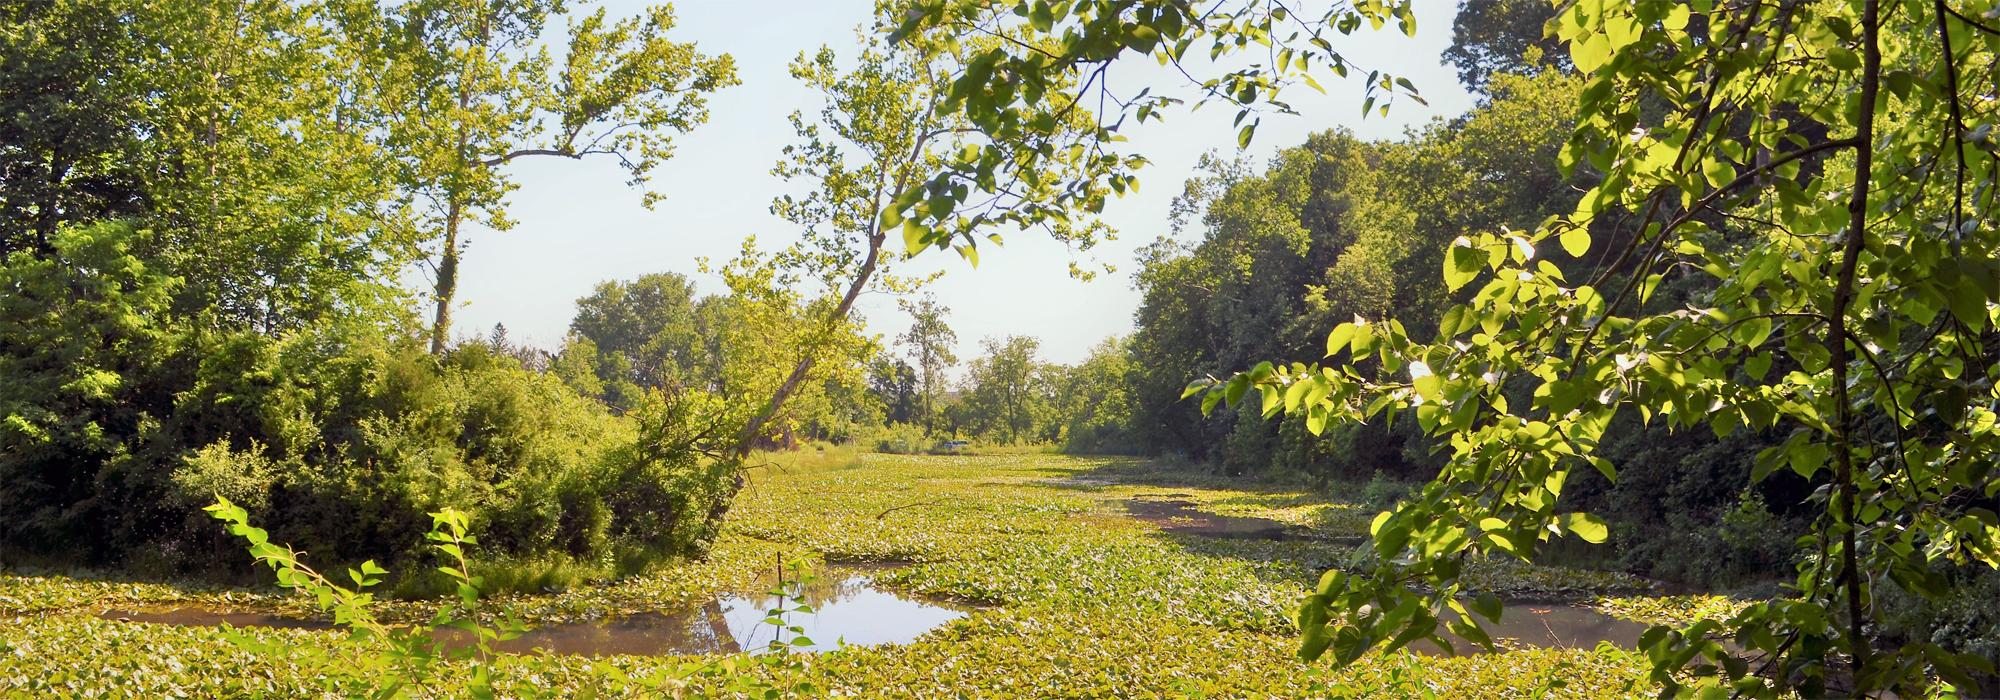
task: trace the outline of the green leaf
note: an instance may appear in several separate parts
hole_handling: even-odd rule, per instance
[[[902,231],[906,252],[910,254],[920,253],[929,246],[928,241],[932,230],[920,224],[914,219],[909,219],[902,222]]]
[[[1456,291],[1475,278],[1486,262],[1486,256],[1472,246],[1470,240],[1462,237],[1452,243],[1444,264],[1443,277],[1449,290]]]
[[[1613,48],[1611,43],[1603,34],[1591,34],[1583,40],[1571,42],[1571,51],[1573,60],[1579,70],[1586,75],[1593,73],[1611,59]]]
[[[1753,380],[1762,381],[1767,374],[1773,361],[1772,355],[1766,352],[1757,354],[1745,359],[1742,366],[1747,376]]]
[[[1340,323],[1328,334],[1325,357],[1332,357],[1347,349],[1354,339],[1358,329],[1354,323]]]
[[[1763,344],[1771,335],[1773,328],[1773,320],[1767,316],[1761,316],[1748,319],[1738,324],[1731,335],[1738,343],[1751,348],[1755,348]]]
[[[1184,400],[1209,389],[1216,382],[1212,379],[1206,377],[1190,382],[1184,389],[1180,397],[1183,401]]]
[[[1604,521],[1598,517],[1587,513],[1574,513],[1563,516],[1562,520],[1563,528],[1567,531],[1590,543],[1596,544],[1603,543],[1608,537],[1608,528]]]
[[[1250,384],[1248,375],[1239,374],[1232,377],[1225,386],[1222,393],[1224,399],[1232,406],[1239,405],[1243,397],[1249,388]]]
[[[1491,593],[1481,593],[1470,602],[1472,611],[1494,622],[1500,622],[1503,609],[1502,603],[1498,597]]]
[[[1982,331],[1988,323],[1987,300],[1985,293],[1975,284],[1961,282],[1950,287],[1949,302],[1952,316],[1975,332]]]
[[[1559,237],[1559,242],[1564,251],[1573,257],[1580,258],[1587,254],[1591,241],[1591,237],[1586,227],[1578,226],[1564,231]]]

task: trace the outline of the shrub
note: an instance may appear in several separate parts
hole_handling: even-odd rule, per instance
[[[921,426],[908,423],[894,423],[877,428],[860,441],[875,452],[893,454],[919,454],[931,451],[936,445],[938,441],[932,439]]]
[[[1380,471],[1376,471],[1362,489],[1360,496],[1361,501],[1371,507],[1379,509],[1389,509],[1415,491],[1415,487],[1412,483],[1393,481]]]
[[[453,504],[499,559],[532,558],[545,569],[606,575],[632,570],[651,557],[695,551],[714,533],[708,519],[735,464],[699,455],[691,402],[643,396],[628,416],[616,416],[554,375],[524,369],[517,360],[475,343],[435,357],[410,338],[374,324],[333,319],[278,336],[219,328],[169,314],[165,300],[176,285],[132,254],[148,237],[128,227],[108,226],[64,232],[51,260],[15,255],[0,272],[0,396],[0,499],[14,510],[0,522],[0,549],[55,563],[155,567],[187,574],[214,563],[225,544],[198,511],[220,495],[244,505],[279,538],[326,557],[405,564],[419,559],[432,512]]]
[[[1882,636],[1903,643],[1933,643],[1950,652],[1976,655],[1990,664],[2000,666],[2000,610],[1993,602],[2000,599],[2000,572],[1978,566],[1958,566],[1943,564],[1928,572],[1948,592],[1932,601],[1911,593],[1900,585],[1881,585]],[[1961,688],[1971,697],[1986,697],[2000,693],[2000,675],[1986,674],[1978,679],[1983,685],[1979,688]]]

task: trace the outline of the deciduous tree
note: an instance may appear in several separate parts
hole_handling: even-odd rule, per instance
[[[957,362],[955,351],[957,337],[944,318],[951,310],[936,302],[934,297],[927,295],[918,302],[901,301],[903,310],[912,317],[912,324],[897,340],[906,347],[920,374],[921,420],[927,432],[934,429],[936,399],[943,389],[943,373]]]
[[[513,225],[504,212],[508,193],[518,187],[504,166],[523,157],[606,158],[616,162],[649,206],[662,195],[645,188],[651,171],[672,155],[672,138],[707,121],[707,96],[738,81],[731,57],[702,55],[694,45],[667,38],[675,23],[670,5],[649,7],[637,17],[612,21],[603,10],[578,17],[561,0],[416,0],[395,4],[351,3],[345,17],[346,32],[368,49],[367,64],[382,74],[368,85],[383,117],[381,133],[395,160],[394,176],[406,205],[420,212],[434,285],[431,347],[440,353],[448,341],[465,227],[475,223],[500,231]],[[558,20],[570,21],[560,56],[552,56],[543,38]]]

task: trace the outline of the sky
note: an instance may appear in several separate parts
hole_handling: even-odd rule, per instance
[[[551,349],[560,344],[579,299],[601,282],[671,270],[692,278],[700,295],[725,291],[719,278],[698,272],[698,258],[726,262],[752,234],[767,251],[794,239],[793,227],[769,213],[770,199],[788,186],[769,172],[793,136],[788,114],[819,109],[819,97],[792,80],[786,67],[800,52],[830,45],[838,55],[852,55],[857,28],[868,21],[873,0],[683,0],[674,4],[680,22],[671,36],[734,57],[741,83],[711,97],[709,122],[675,140],[675,156],[655,170],[651,187],[666,197],[649,211],[614,161],[522,158],[508,166],[521,187],[509,198],[508,213],[518,223],[508,231],[473,230],[463,254],[455,335],[482,336],[500,322],[515,341]],[[1001,248],[983,246],[976,269],[949,252],[933,251],[904,270],[941,269],[947,273],[929,289],[949,309],[962,360],[977,356],[981,339],[1023,334],[1040,339],[1044,361],[1076,363],[1104,339],[1130,333],[1140,296],[1132,283],[1136,250],[1171,232],[1169,206],[1205,153],[1265,161],[1280,148],[1301,144],[1309,133],[1340,127],[1370,139],[1399,138],[1410,128],[1465,112],[1474,102],[1439,55],[1449,45],[1455,1],[1417,0],[1418,32],[1409,38],[1393,28],[1357,31],[1335,47],[1362,67],[1383,69],[1413,80],[1430,105],[1399,101],[1388,116],[1361,116],[1361,79],[1324,76],[1325,96],[1302,87],[1285,93],[1300,115],[1265,117],[1249,149],[1239,152],[1227,107],[1181,112],[1124,132],[1153,163],[1139,172],[1141,189],[1108,204],[1102,216],[1119,237],[1081,254],[1037,233],[1012,233]],[[1147,61],[1126,61],[1113,66],[1110,84],[1128,94],[1143,85],[1186,95],[1187,81]],[[892,296],[867,295],[856,304],[870,331],[892,341],[909,323]],[[646,0],[612,0],[602,4],[614,16],[638,14]],[[1070,277],[1070,263],[1115,269],[1086,282]]]

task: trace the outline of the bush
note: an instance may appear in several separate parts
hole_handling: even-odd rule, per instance
[[[1380,471],[1376,471],[1362,489],[1360,496],[1362,502],[1371,507],[1384,510],[1389,509],[1416,491],[1416,485],[1412,483],[1393,481]]]
[[[920,454],[932,451],[938,441],[932,439],[921,426],[908,423],[893,423],[875,429],[860,441],[872,451],[890,454]]]
[[[328,558],[412,564],[420,558],[430,513],[450,506],[463,510],[488,551],[550,570],[606,575],[628,571],[654,556],[697,551],[713,533],[709,518],[735,464],[701,457],[694,447],[696,407],[645,396],[628,416],[616,416],[554,375],[526,370],[515,360],[476,343],[435,357],[413,340],[369,324],[333,320],[281,336],[217,329],[168,315],[163,300],[178,282],[161,277],[129,252],[146,235],[125,227],[96,227],[61,235],[52,261],[15,255],[0,271],[0,398],[0,500],[15,510],[0,522],[0,544],[10,555],[83,565],[135,565],[191,574],[220,560],[226,545],[199,511],[220,494],[247,507],[279,538]]]
[[[1775,515],[1766,507],[1764,499],[1753,490],[1741,493],[1735,506],[1722,512],[1709,522],[1681,512],[1667,513],[1665,525],[1646,528],[1631,523],[1620,529],[1621,554],[1628,568],[1660,579],[1713,588],[1725,588],[1784,578],[1793,571],[1797,537],[1805,532],[1802,524]]]
[[[1976,655],[1990,664],[2000,665],[2000,610],[1993,602],[2000,599],[2000,572],[1977,565],[1963,566],[1941,564],[1931,571],[1949,592],[1931,601],[1905,590],[1901,585],[1883,585],[1878,588],[1882,609],[1881,636],[1899,643],[1933,643],[1950,652]],[[1983,687],[1960,689],[1971,693],[1967,697],[1988,697],[2000,693],[2000,676],[1987,674],[1979,679]]]

